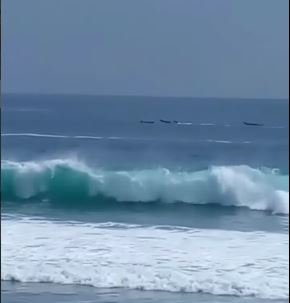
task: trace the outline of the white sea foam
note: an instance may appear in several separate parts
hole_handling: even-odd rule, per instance
[[[284,234],[193,229],[160,229],[155,227],[129,226],[121,228],[116,224],[84,224],[60,223],[23,218],[19,219],[2,220],[1,239],[1,280],[18,280],[24,282],[52,282],[66,284],[79,284],[105,288],[120,287],[135,289],[156,290],[175,292],[200,292],[218,295],[253,296],[263,298],[281,298],[285,299],[289,298],[288,287],[289,259],[288,254],[288,236]]]
[[[207,142],[214,143],[230,144],[235,143],[233,141],[225,140],[216,140],[208,139]]]
[[[185,125],[186,126],[193,125],[193,123],[191,122],[177,122],[177,125]]]

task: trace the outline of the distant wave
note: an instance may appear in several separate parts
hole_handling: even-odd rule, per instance
[[[40,137],[57,138],[71,138],[71,136],[65,135],[59,135],[49,134],[31,133],[2,133],[1,136],[4,137],[36,137]]]
[[[102,140],[148,140],[145,138],[125,137],[119,136],[106,136],[108,137],[102,136],[82,135],[61,135],[53,134],[33,133],[4,133],[0,135],[3,137],[31,137],[50,138],[70,139],[83,139]]]
[[[228,144],[248,144],[252,142],[250,141],[246,141],[236,142],[228,140],[215,140],[210,139],[206,140],[207,142],[212,143]]]
[[[280,174],[276,170],[264,169],[255,169],[248,166],[221,166],[213,167],[207,170],[191,172],[181,171],[171,171],[165,168],[160,168],[147,170],[125,171],[109,171],[97,169],[90,169],[83,163],[68,159],[58,159],[35,162],[17,162],[1,160],[1,180],[2,200],[7,201],[43,200],[61,203],[70,203],[77,202],[82,203],[89,201],[96,204],[101,196],[109,201],[122,202],[151,202],[170,203],[179,202],[195,204],[209,204],[213,203],[225,206],[245,207],[255,210],[265,210],[274,213],[289,214],[289,176]]]
[[[106,139],[106,137],[100,136],[82,135],[77,135],[73,136],[69,135],[48,134],[42,133],[3,133],[2,132],[1,137],[34,137],[53,138],[72,139],[96,139],[94,140]],[[112,137],[107,137],[110,138]]]
[[[103,136],[81,135],[60,135],[52,134],[30,133],[4,133],[0,135],[2,136],[0,137],[29,137],[44,138],[67,139],[91,140],[117,140],[140,141],[144,141],[157,140],[156,138],[146,138],[115,136],[107,136],[109,137]],[[254,143],[251,141],[240,141],[220,140],[210,139],[207,139],[203,140],[193,140],[193,142],[198,142],[200,143],[205,142],[209,143],[228,144],[247,144]],[[191,139],[189,139],[178,139],[181,141],[187,141]],[[160,141],[160,137],[158,140]]]

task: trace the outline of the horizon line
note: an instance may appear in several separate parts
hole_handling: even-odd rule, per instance
[[[129,95],[123,94],[125,95],[119,94],[98,94],[76,93],[46,93],[26,92],[1,92],[1,96],[10,95],[21,95],[44,96],[71,96],[94,97],[114,97],[118,98],[122,97],[131,98],[145,98],[168,99],[201,99],[199,100],[206,99],[206,100],[213,99],[217,100],[221,99],[225,100],[229,99],[242,100],[281,100],[285,101],[290,99],[286,97],[283,98],[281,97],[217,97],[209,96],[205,97],[185,96],[165,96],[149,95],[127,94]]]

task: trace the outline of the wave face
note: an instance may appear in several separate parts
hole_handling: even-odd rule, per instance
[[[264,210],[282,214],[289,214],[289,175],[280,175],[278,171],[267,169],[255,169],[248,166],[227,166],[213,167],[207,170],[193,172],[173,171],[163,168],[147,170],[123,171],[109,171],[98,169],[90,169],[84,163],[73,160],[63,160],[59,159],[34,162],[25,162],[1,161],[1,177],[2,201],[26,201],[38,199],[58,203],[82,203],[87,202],[98,203],[98,201],[133,202],[151,202],[170,203],[179,202],[197,204],[218,204],[226,206],[247,207],[254,210]]]
[[[99,288],[122,288],[167,291],[173,292],[204,293],[219,295],[247,296],[271,299],[288,299],[289,295],[288,282],[289,269],[288,246],[288,235],[276,233],[252,232],[244,232],[200,229],[148,227],[124,224],[106,223],[53,222],[41,219],[19,218],[2,221],[1,238],[1,279],[10,281],[33,282],[51,282],[65,284],[89,285]]]

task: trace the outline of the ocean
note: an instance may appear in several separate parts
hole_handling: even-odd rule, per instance
[[[288,100],[199,99],[178,98],[46,95],[11,95],[2,95],[1,144],[1,270],[2,302],[108,302],[185,303],[232,302],[236,303],[289,302],[289,228],[289,131]],[[261,125],[247,125],[243,122],[256,123]]]

